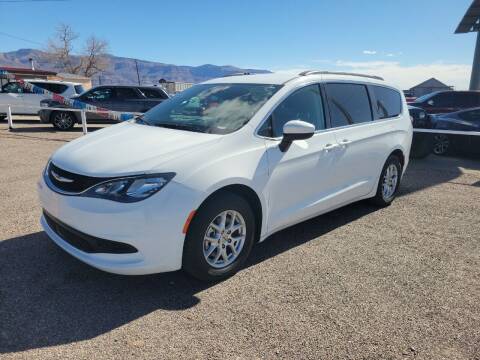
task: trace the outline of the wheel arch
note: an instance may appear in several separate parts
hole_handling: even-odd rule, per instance
[[[73,111],[68,111],[67,109],[65,110],[52,110],[50,113],[49,118],[49,122],[53,124],[53,118],[56,113],[64,112],[70,114],[73,118],[76,124],[77,123],[81,123],[81,121],[77,115],[77,113]]]
[[[212,192],[204,199],[198,207],[196,211],[201,211],[202,206],[208,202],[212,198],[224,192],[228,192],[233,193],[242,197],[247,200],[252,209],[254,213],[256,226],[255,242],[259,242],[261,235],[263,226],[264,218],[263,212],[264,206],[260,197],[255,190],[251,187],[247,185],[239,183],[235,183],[233,184],[223,185]]]
[[[404,169],[405,163],[405,156],[403,151],[399,148],[397,148],[391,152],[387,158],[387,160],[390,156],[394,155],[398,157],[402,166],[402,170]]]

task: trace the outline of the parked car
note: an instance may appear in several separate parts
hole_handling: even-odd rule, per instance
[[[408,104],[410,105],[424,109],[427,113],[432,114],[455,112],[460,110],[475,107],[480,107],[480,91],[438,91],[423,96]]]
[[[439,130],[467,131],[480,132],[480,108],[473,108],[452,113],[444,114],[440,114],[432,116],[432,120],[433,128]],[[434,141],[433,148],[433,152],[438,155],[443,155],[452,152],[467,154],[480,154],[480,135],[470,135],[435,134],[433,137]]]
[[[222,279],[238,271],[251,252],[253,244],[284,228],[356,201],[368,198],[379,206],[387,206],[394,200],[408,162],[412,136],[412,125],[403,93],[376,77],[313,71],[307,71],[294,76],[285,74],[266,74],[235,76],[211,80],[192,87],[150,110],[141,117],[106,128],[68,143],[53,154],[38,185],[39,196],[43,212],[41,223],[48,236],[68,253],[99,269],[120,274],[145,274],[183,269],[194,276],[207,281]]]
[[[12,114],[19,115],[37,115],[41,100],[49,98],[46,95],[33,93],[21,87],[19,83],[15,81],[11,81],[2,86],[0,94],[0,118],[4,119],[6,115],[6,111],[7,105],[11,105]],[[84,92],[83,86],[81,84],[61,81],[39,80],[29,80],[30,83],[39,87],[61,95],[65,97],[72,97]]]
[[[414,132],[410,154],[410,158],[424,158],[433,152],[433,135],[428,133]],[[431,129],[432,125],[431,116],[424,110],[420,108],[411,106],[409,104],[408,108],[412,121],[413,127],[421,129]]]
[[[78,96],[71,97],[77,99],[85,103],[115,111],[124,112],[134,112],[143,113],[170,97],[161,87],[129,86],[110,86],[97,86]],[[43,123],[51,123],[56,128],[60,130],[68,130],[74,127],[75,123],[81,123],[81,116],[79,112],[55,110],[50,109],[47,107],[62,108],[67,107],[51,99],[41,101],[42,109],[37,113]],[[106,120],[103,114],[87,112],[86,117],[88,121]]]

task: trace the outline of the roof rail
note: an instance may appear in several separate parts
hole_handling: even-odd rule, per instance
[[[248,75],[252,75],[252,73],[248,72],[237,72],[239,73],[235,73],[224,75],[223,77],[237,76]]]
[[[342,72],[322,71],[312,70],[308,70],[300,73],[299,72],[299,76],[304,76],[321,74],[328,75],[341,75],[356,76],[361,77],[370,78],[383,81],[384,79],[381,77],[373,75],[362,74],[356,73]]]

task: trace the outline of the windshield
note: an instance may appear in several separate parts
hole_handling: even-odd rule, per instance
[[[417,98],[414,102],[416,103],[420,103],[425,101],[427,100],[436,94],[437,93],[431,93],[427,94]]]
[[[198,84],[180,93],[168,100],[158,105],[136,120],[138,122],[148,125],[215,134],[226,134],[236,131],[246,124],[266,101],[281,87],[280,85],[250,84]]]

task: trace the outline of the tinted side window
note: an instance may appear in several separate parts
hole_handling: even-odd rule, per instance
[[[16,82],[12,82],[4,85],[3,90],[3,92],[10,93],[24,93],[24,89],[17,83]]]
[[[480,110],[476,109],[477,110],[472,110],[463,112],[459,114],[459,117],[464,120],[470,121],[475,123],[479,123],[480,125]]]
[[[140,88],[140,90],[146,98],[165,99],[167,98],[167,96],[164,92],[159,89],[144,88]]]
[[[365,85],[355,84],[339,83],[335,84],[331,83],[326,85],[331,118],[332,127],[338,127],[371,121],[373,120],[369,96]]]
[[[457,93],[456,92],[454,99],[455,99],[454,104],[455,107],[464,107],[462,108],[476,107],[480,106],[480,101],[479,94],[472,92],[461,92]]]
[[[451,107],[455,104],[454,103],[453,93],[441,93],[432,97],[427,103],[435,107]]]
[[[139,99],[140,97],[136,90],[132,88],[116,88],[116,97],[121,100],[124,99]]]
[[[51,91],[58,94],[61,94],[67,90],[68,86],[63,84],[50,84],[51,88]]]
[[[107,101],[112,99],[113,95],[113,93],[112,88],[99,88],[86,93],[84,97],[87,99],[97,101]]]
[[[67,88],[67,86],[62,84],[42,83],[32,83],[35,85],[45,90],[47,90],[54,93],[59,94],[63,93]]]
[[[316,130],[323,129],[325,128],[325,123],[323,107],[319,85],[315,84],[316,85],[310,85],[296,91],[285,99],[273,112],[271,116],[271,129],[270,131],[273,137],[281,137],[283,134],[283,127],[286,122],[293,120],[301,120],[313,124]]]

